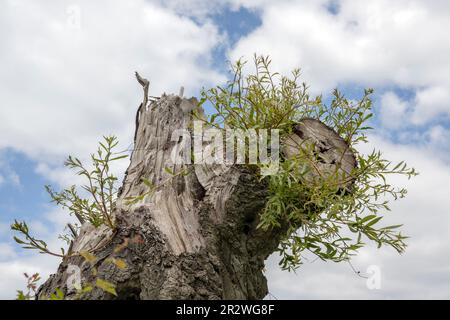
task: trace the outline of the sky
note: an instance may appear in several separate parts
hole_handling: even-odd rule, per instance
[[[298,67],[302,69],[302,80],[309,84],[311,93],[327,96],[337,87],[350,98],[358,98],[367,87],[375,88],[373,129],[366,150],[381,149],[386,158],[396,161],[405,160],[421,174],[409,182],[396,176],[391,183],[409,188],[407,198],[392,204],[392,212],[385,214],[386,223],[403,223],[405,233],[410,236],[406,252],[402,256],[389,248],[366,247],[348,264],[308,260],[295,274],[279,270],[276,253],[268,259],[266,271],[271,299],[450,299],[450,99],[450,44],[447,33],[450,28],[450,2],[443,0],[296,0],[212,0],[208,1],[154,0],[80,0],[62,1],[4,0],[0,3],[0,299],[11,299],[26,285],[22,272],[40,272],[44,278],[57,270],[58,259],[23,250],[13,242],[9,226],[14,219],[27,220],[35,233],[56,249],[60,244],[57,235],[71,218],[50,203],[43,186],[49,183],[58,189],[78,182],[62,164],[67,155],[88,156],[104,134],[118,135],[123,150],[132,144],[135,112],[142,93],[133,76],[135,69],[150,79],[150,96],[176,92],[184,85],[186,95],[198,96],[201,88],[223,83],[227,78],[227,62],[242,58],[251,59],[254,53],[271,56],[274,69],[285,74]],[[128,164],[125,160],[114,169],[122,175]]]

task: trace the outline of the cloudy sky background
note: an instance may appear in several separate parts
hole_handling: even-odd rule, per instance
[[[67,154],[82,156],[91,153],[102,135],[112,133],[119,136],[123,150],[131,144],[135,114],[142,92],[132,76],[136,69],[151,80],[150,95],[178,92],[180,86],[185,86],[187,95],[198,95],[200,89],[226,81],[226,61],[244,57],[250,59],[254,53],[271,55],[275,70],[287,73],[294,68],[302,67],[303,80],[310,85],[312,93],[328,95],[336,86],[351,98],[360,96],[364,87],[375,87],[375,121],[370,146],[383,150],[386,157],[393,160],[406,160],[422,174],[410,182],[396,177],[392,182],[409,187],[408,198],[394,204],[385,221],[405,224],[404,229],[410,237],[408,251],[400,257],[393,249],[367,247],[352,261],[353,267],[364,275],[371,275],[371,270],[380,270],[381,287],[370,290],[365,279],[356,275],[349,264],[307,262],[295,274],[279,271],[276,256],[269,258],[267,272],[271,297],[290,299],[324,299],[450,298],[450,76],[450,44],[446,31],[450,29],[450,2],[443,0],[367,0],[300,0],[158,1],[80,0],[62,1],[2,0],[0,8],[0,298],[14,298],[15,290],[24,288],[23,272],[39,272],[45,277],[56,270],[59,260],[31,252],[25,252],[11,241],[10,223],[16,218],[27,220],[35,233],[46,239],[51,247],[58,248],[57,234],[64,226],[68,216],[50,204],[42,185],[51,184],[58,188],[77,182],[61,165]],[[127,165],[126,160],[117,170],[122,173]]]

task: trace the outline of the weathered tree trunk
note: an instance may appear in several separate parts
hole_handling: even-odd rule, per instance
[[[76,290],[67,285],[74,279],[73,271],[80,267],[82,283],[95,283],[96,279],[103,279],[116,285],[117,297],[97,287],[83,295],[83,299],[263,299],[269,291],[264,273],[264,260],[277,249],[280,238],[286,230],[282,228],[265,231],[256,228],[260,213],[267,200],[267,188],[258,178],[255,173],[243,166],[228,167],[173,163],[171,154],[180,148],[181,141],[172,141],[172,132],[177,129],[186,129],[192,120],[192,110],[197,104],[195,99],[187,99],[173,95],[164,95],[158,100],[152,101],[148,108],[141,108],[134,150],[117,203],[115,215],[117,227],[114,232],[104,226],[97,229],[85,223],[72,247],[72,252],[90,252],[96,257],[93,261],[77,255],[64,259],[56,274],[52,275],[40,289],[39,296],[48,296],[58,288],[64,290],[66,299],[77,298]],[[155,192],[137,203],[130,205],[124,199],[145,193],[148,189],[142,178],[157,186]],[[126,261],[125,268],[116,263],[117,259]],[[175,173],[185,172],[174,177],[166,168]]]
[[[106,227],[94,228],[88,224],[84,225],[72,248],[73,252],[91,252],[97,257],[93,266],[81,256],[67,258],[61,264],[56,274],[51,276],[40,290],[40,296],[50,295],[57,288],[63,289],[68,299],[76,294],[67,289],[67,282],[74,268],[67,268],[72,265],[80,267],[83,283],[95,282],[96,277],[115,284],[119,299],[262,299],[267,293],[267,284],[263,273],[264,261],[277,247],[281,230],[265,232],[256,229],[259,213],[265,204],[266,194],[265,186],[258,183],[256,176],[244,168],[234,167],[226,168],[197,165],[176,165],[172,163],[171,152],[180,145],[178,141],[171,141],[172,132],[177,129],[186,129],[191,119],[191,111],[196,102],[172,95],[164,96],[150,104],[149,109],[141,111],[135,147],[118,202],[116,211],[117,231],[113,232]],[[140,195],[148,190],[141,178],[149,180],[158,188],[154,193],[135,205],[127,205],[125,198]],[[115,296],[96,288],[82,297],[86,299],[111,299]],[[111,262],[113,258],[126,261],[126,268],[121,269]],[[175,173],[187,172],[175,177],[164,169],[168,167]]]

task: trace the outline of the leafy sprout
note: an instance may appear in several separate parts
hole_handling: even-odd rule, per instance
[[[60,192],[55,192],[50,186],[46,186],[46,190],[50,194],[52,201],[64,208],[68,209],[70,213],[76,216],[81,223],[88,221],[93,225],[97,227],[104,224],[114,229],[114,222],[113,213],[115,209],[115,203],[117,192],[115,185],[117,178],[110,171],[110,166],[113,161],[119,160],[127,157],[127,155],[116,155],[112,150],[117,146],[118,142],[116,137],[112,136],[110,137],[104,137],[104,142],[99,142],[99,147],[96,153],[91,155],[91,160],[93,169],[89,169],[77,158],[69,156],[65,163],[65,166],[76,171],[78,175],[85,177],[86,184],[82,185],[82,189],[88,193],[89,198],[82,198],[76,186],[69,187]]]
[[[260,177],[268,181],[270,194],[265,208],[260,217],[259,227],[264,229],[284,227],[287,231],[281,242],[279,249],[281,256],[280,266],[284,269],[293,270],[301,264],[304,252],[309,252],[324,260],[329,260],[337,262],[347,260],[363,246],[366,240],[373,241],[379,246],[386,245],[392,247],[400,253],[404,251],[406,238],[398,229],[400,225],[380,226],[384,212],[389,211],[389,198],[396,200],[405,196],[407,191],[402,188],[398,189],[387,182],[387,177],[393,175],[404,175],[410,178],[418,174],[403,162],[396,164],[384,159],[381,152],[375,150],[369,154],[360,153],[356,148],[358,144],[368,143],[367,132],[372,128],[367,124],[372,115],[372,89],[367,89],[358,101],[348,100],[339,90],[334,90],[330,105],[323,103],[322,96],[310,97],[306,83],[300,83],[300,70],[295,69],[289,77],[271,71],[269,57],[254,56],[255,71],[244,75],[245,61],[239,60],[231,67],[232,79],[224,86],[219,86],[203,91],[200,103],[210,102],[215,110],[205,118],[197,114],[198,119],[205,121],[209,125],[219,129],[231,128],[244,130],[253,129],[279,129],[281,141],[292,132],[292,127],[302,119],[309,118],[320,120],[343,138],[356,158],[357,165],[348,175],[345,182],[352,185],[348,188],[342,188],[342,182],[339,177],[340,164],[336,165],[335,173],[327,175],[318,174],[318,178],[313,181],[307,178],[307,171],[313,167],[317,157],[312,148],[300,148],[298,157],[283,157],[278,173],[274,175]],[[258,164],[260,170],[264,164]]]
[[[16,220],[11,226],[11,230],[15,231],[23,235],[23,239],[16,236],[13,237],[16,242],[22,246],[22,248],[36,250],[43,254],[48,254],[54,256],[60,257],[64,257],[65,253],[63,248],[61,248],[61,254],[55,253],[51,251],[47,248],[47,244],[45,241],[36,238],[30,234],[29,228],[25,221],[20,222]]]
[[[87,183],[81,187],[87,194],[88,198],[81,198],[79,189],[74,185],[59,192],[54,191],[49,185],[45,187],[50,196],[52,201],[63,208],[68,209],[69,213],[75,215],[81,224],[87,221],[96,227],[104,224],[111,228],[115,228],[113,212],[114,212],[117,195],[117,189],[115,184],[117,177],[112,174],[110,170],[111,163],[127,157],[127,155],[119,155],[113,151],[118,144],[116,136],[105,136],[103,142],[99,142],[99,146],[97,152],[91,155],[92,169],[89,169],[77,158],[69,156],[65,163],[65,166],[75,170],[79,176],[84,176]],[[55,253],[48,249],[47,244],[44,240],[38,239],[32,235],[25,221],[21,222],[16,220],[10,228],[23,236],[21,238],[14,235],[14,240],[24,248],[36,250],[42,253],[48,254],[59,257],[65,257],[67,252],[61,247],[61,253]],[[73,240],[77,233],[78,225],[74,225],[68,224],[71,233],[60,236],[60,238],[68,243]]]

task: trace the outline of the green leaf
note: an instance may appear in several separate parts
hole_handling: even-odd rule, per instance
[[[367,224],[366,223],[366,227],[370,227],[372,226],[381,220],[383,217],[378,217],[372,220]]]
[[[29,300],[30,298],[27,294],[26,296],[22,290],[17,290],[17,293],[16,300]]]
[[[125,155],[121,156],[110,159],[110,161],[113,161],[126,158],[128,157],[128,155]]]
[[[108,259],[108,261],[115,265],[120,269],[125,269],[127,267],[127,263],[122,259],[116,258],[112,258]]]
[[[364,223],[373,219],[377,217],[376,215],[369,215],[359,220],[360,225],[361,224],[365,224]]]
[[[96,280],[96,286],[100,288],[106,292],[113,294],[113,295],[117,296],[117,291],[116,293],[115,285],[108,281],[98,278]]]
[[[58,288],[56,288],[55,293],[52,293],[50,297],[50,300],[64,300],[64,293]]]
[[[167,167],[166,168],[165,166],[164,171],[172,175],[176,175],[175,174],[172,169],[171,169]]]
[[[13,238],[15,241],[16,242],[19,244],[25,244],[25,242],[15,236],[13,236]]]
[[[92,291],[93,289],[93,287],[89,285],[85,286],[82,290],[81,289],[82,293],[88,293]]]
[[[142,181],[147,187],[152,188],[153,188],[154,185],[153,184],[151,181],[145,178],[141,178]]]
[[[391,230],[399,228],[403,226],[404,225],[399,224],[401,225],[393,225],[384,227],[381,229],[379,230]]]
[[[80,251],[79,254],[87,261],[92,264],[96,262],[97,258],[96,256],[91,253],[87,251]]]

